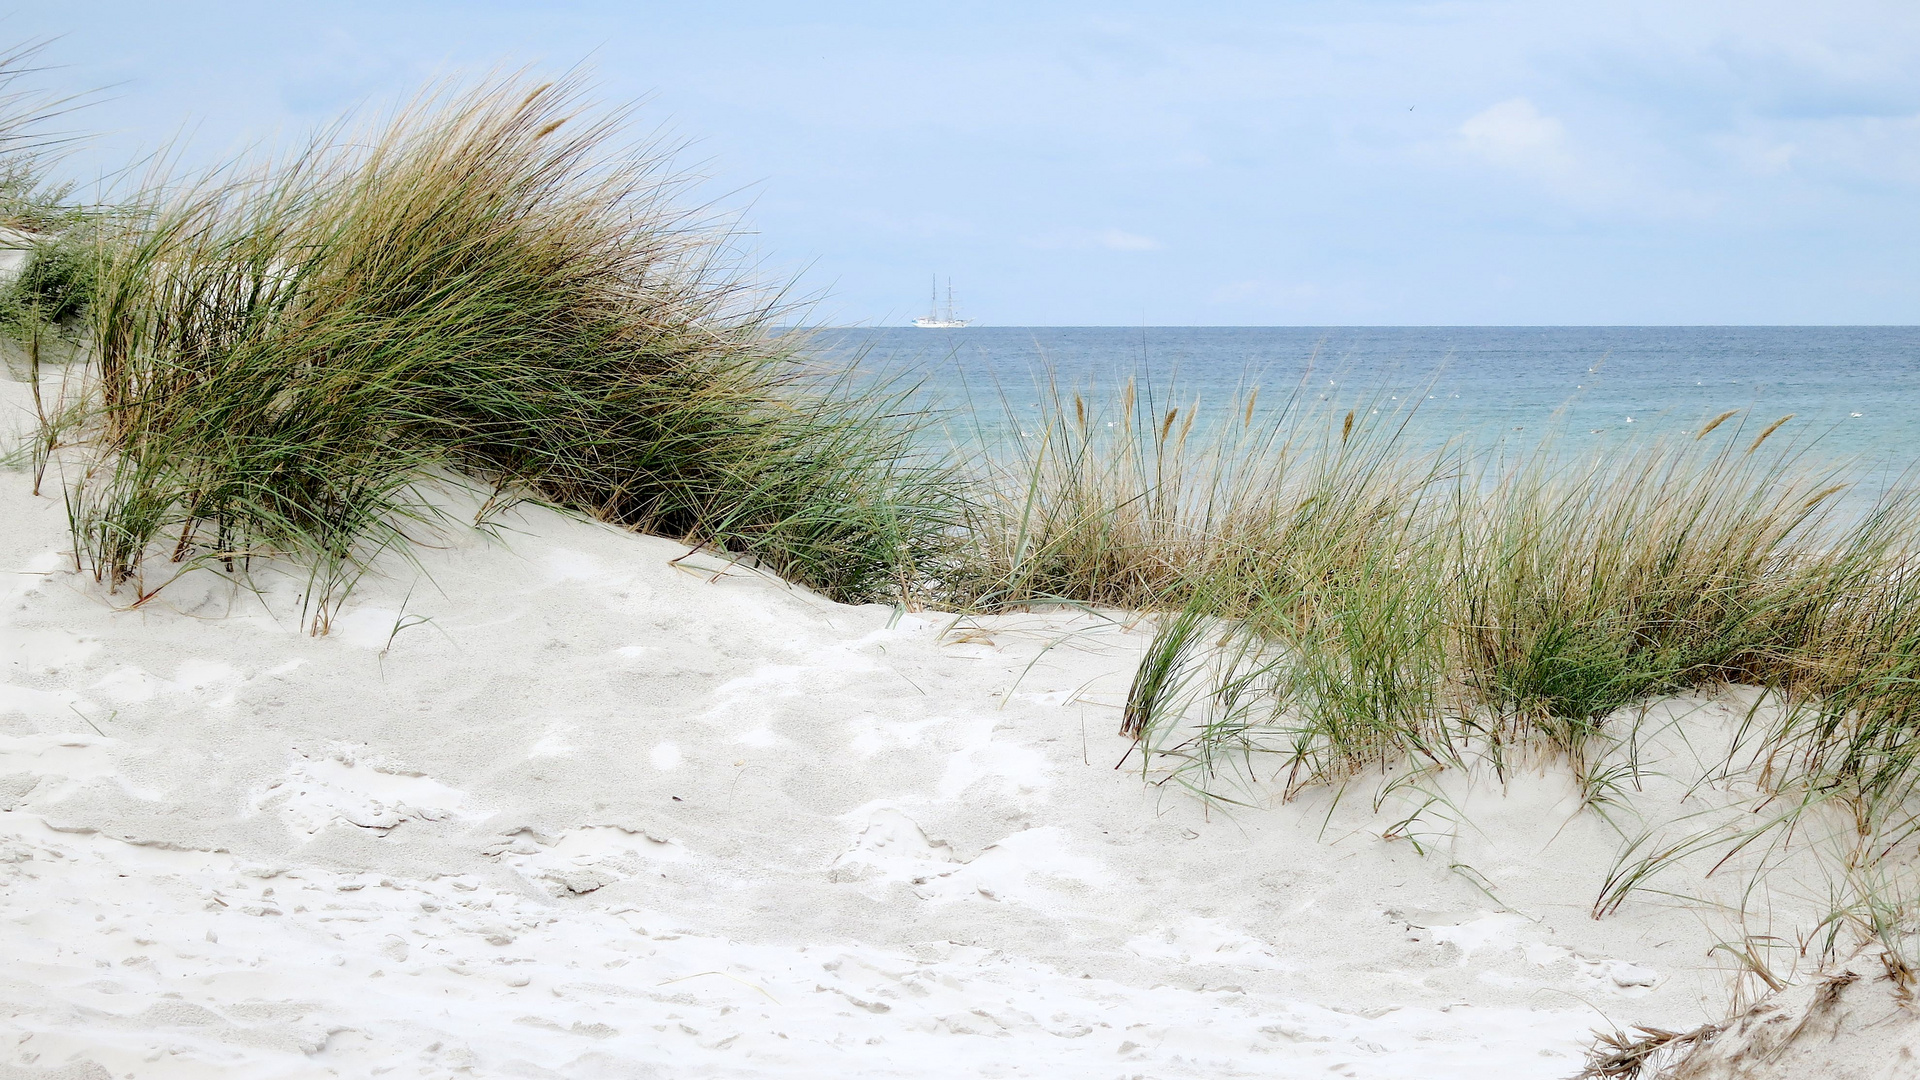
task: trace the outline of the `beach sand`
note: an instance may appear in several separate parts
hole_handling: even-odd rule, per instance
[[[1448,803],[1401,831],[1405,800],[1374,810],[1367,783],[1273,807],[1218,808],[1124,767],[1118,708],[1149,628],[1085,612],[973,618],[840,605],[677,544],[526,506],[379,564],[324,638],[303,632],[297,571],[255,562],[249,592],[216,568],[191,572],[136,610],[74,570],[58,483],[36,499],[19,471],[0,474],[0,1071],[0,1077],[540,1077],[1569,1077],[1594,1029],[1639,1022],[1681,1029],[1726,1015],[1729,925],[1698,905],[1637,899],[1601,921],[1589,912],[1623,840],[1554,765],[1445,782]],[[1660,707],[1711,729],[1733,723],[1740,701],[1696,699]],[[1648,778],[1645,814],[1680,813],[1684,777]],[[4,382],[8,414],[18,419],[26,388]]]

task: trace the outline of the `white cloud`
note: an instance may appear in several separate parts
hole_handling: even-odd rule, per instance
[[[1457,129],[1468,150],[1497,165],[1535,174],[1559,175],[1572,167],[1573,159],[1564,125],[1557,119],[1543,114],[1527,99],[1523,97],[1500,102],[1469,118]]]
[[[1594,145],[1575,139],[1559,118],[1543,113],[1529,99],[1517,96],[1486,108],[1460,124],[1449,152],[1459,158],[1531,181],[1561,201],[1588,211],[1629,209],[1636,215],[1662,217],[1701,215],[1713,211],[1714,201],[1663,181],[1658,168],[1648,169],[1644,149],[1630,144]]]

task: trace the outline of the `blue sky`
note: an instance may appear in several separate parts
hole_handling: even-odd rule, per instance
[[[179,160],[197,166],[298,137],[361,103],[389,104],[437,75],[530,63],[557,70],[585,63],[607,101],[647,100],[641,116],[688,140],[711,196],[744,209],[766,268],[824,296],[817,319],[900,324],[924,308],[929,275],[951,276],[964,313],[990,324],[1327,324],[1920,323],[1920,6],[1912,3],[1609,3],[923,4],[597,3],[114,3],[71,0],[10,14],[13,39],[49,38],[40,84],[56,92],[108,88],[69,124],[100,133],[64,167],[86,180],[174,142]]]

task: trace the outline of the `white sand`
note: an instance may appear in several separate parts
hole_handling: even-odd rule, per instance
[[[511,514],[497,540],[471,531],[419,552],[426,578],[397,562],[361,586],[330,638],[300,632],[296,579],[257,567],[258,598],[209,570],[179,581],[137,611],[73,572],[59,494],[32,499],[22,472],[0,478],[0,1077],[675,1077],[859,1076],[1552,1078],[1573,1074],[1590,1028],[1639,1021],[1686,1028],[1725,1012],[1724,926],[1687,905],[1634,902],[1606,921],[1588,915],[1620,840],[1552,769],[1449,788],[1467,825],[1430,811],[1420,855],[1355,793],[1224,815],[1122,770],[1117,708],[1146,635],[1085,616],[994,617],[946,633],[948,619],[833,603],[701,557],[670,565],[686,549],[535,509]]]
[[[1697,1050],[1674,1073],[1672,1080],[1909,1080],[1920,1075],[1920,1017],[1871,950],[1836,966],[1835,978],[1809,980],[1768,998],[1730,1024],[1715,1040]]]

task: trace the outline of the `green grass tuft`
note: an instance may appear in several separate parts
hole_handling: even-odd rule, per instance
[[[158,193],[106,235],[90,315],[97,354],[102,460],[75,488],[78,544],[103,580],[159,588],[142,573],[152,559],[227,564],[263,551],[296,556],[311,565],[316,630],[373,555],[408,543],[412,529],[434,517],[419,484],[447,472],[469,476],[630,527],[753,556],[785,576],[850,601],[890,596],[942,547],[952,496],[937,472],[910,459],[906,426],[883,395],[820,393],[795,351],[801,339],[771,332],[788,308],[733,270],[727,231],[675,204],[681,182],[660,150],[618,146],[624,113],[595,114],[574,84],[507,79],[429,94],[362,137],[331,131],[290,161]]]

